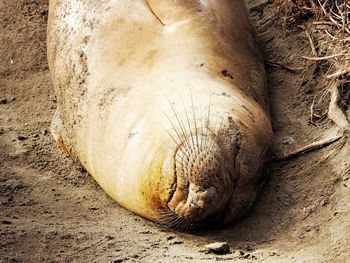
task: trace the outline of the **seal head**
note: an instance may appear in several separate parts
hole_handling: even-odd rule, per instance
[[[220,211],[227,202],[229,195],[229,189],[232,182],[229,168],[222,150],[214,140],[205,138],[201,136],[197,142],[197,138],[187,138],[186,142],[181,145],[177,150],[175,154],[175,165],[176,187],[168,203],[169,209],[181,217],[189,220],[193,222],[197,222]]]
[[[162,178],[170,183],[167,199],[165,200],[166,206],[163,211],[160,222],[164,222],[167,226],[179,228],[196,228],[205,225],[211,224],[223,218],[232,197],[236,179],[236,157],[240,150],[240,143],[241,137],[240,132],[234,124],[222,128],[216,133],[211,131],[202,133],[193,134],[187,137],[181,136],[183,139],[181,144],[176,147],[172,157],[173,173],[168,175],[174,179]]]

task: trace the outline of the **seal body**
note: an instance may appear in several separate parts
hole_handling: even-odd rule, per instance
[[[108,194],[121,205],[144,217],[170,226],[192,228],[215,222],[229,223],[243,215],[255,199],[263,180],[260,171],[271,145],[272,134],[268,110],[265,73],[255,40],[254,31],[242,0],[197,0],[191,1],[175,0],[50,0],[48,35],[48,56],[50,72],[58,102],[58,108],[52,123],[52,132],[57,142],[73,157],[79,159],[82,164]]]

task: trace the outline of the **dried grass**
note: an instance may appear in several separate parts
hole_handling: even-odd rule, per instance
[[[304,19],[309,18],[313,16],[317,13],[318,9],[315,5],[315,0],[276,0],[276,6],[279,10],[279,14],[284,18],[286,24],[289,24],[297,22]]]
[[[294,151],[282,157],[281,160],[295,157],[307,152],[324,147],[340,140],[341,144],[334,149],[337,151],[350,139],[349,105],[346,105],[350,97],[350,0],[275,0],[280,18],[284,20],[286,26],[297,26],[303,30],[309,42],[311,55],[307,56],[303,56],[306,62],[304,74],[310,69],[314,69],[319,66],[328,70],[322,73],[328,87],[327,90],[319,91],[315,96],[311,107],[311,122],[318,125],[316,120],[322,120],[327,116],[339,129],[338,135],[334,137],[312,143]],[[314,110],[320,105],[324,105],[326,96],[329,102],[326,110],[321,110],[321,115],[319,110]],[[342,100],[347,96],[347,101]],[[327,157],[331,155],[333,150]]]
[[[350,4],[348,0],[277,0],[279,10],[279,14],[283,17],[287,24],[294,24],[306,18],[314,18],[309,28],[304,28],[305,32],[308,37],[312,51],[312,57],[303,57],[306,59],[316,61],[326,61],[330,66],[325,79],[334,79],[344,77],[350,73]]]
[[[346,89],[349,93],[350,87],[350,0],[276,0],[277,6],[279,10],[279,14],[284,20],[286,25],[297,25],[308,20],[305,24],[308,26],[299,25],[304,31],[309,41],[311,54],[303,57],[306,61],[307,67],[318,65],[326,66],[327,71],[324,75],[325,80],[330,88],[327,92],[334,96],[334,82],[337,86],[337,94],[341,95]],[[311,107],[311,121],[319,116],[314,115],[315,113],[314,107],[316,107],[323,102],[318,100],[319,98],[324,99],[325,96],[316,96]],[[328,109],[328,118],[334,119],[334,107]],[[339,99],[338,107],[343,101]]]

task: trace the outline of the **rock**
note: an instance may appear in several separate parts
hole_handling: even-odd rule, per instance
[[[244,248],[245,251],[253,251],[253,248],[249,245],[245,245]]]
[[[174,245],[183,244],[183,242],[178,240],[174,240],[170,242],[170,245]]]
[[[23,141],[27,139],[27,137],[23,135],[18,135],[17,138],[18,140]]]
[[[205,247],[208,251],[209,252],[216,254],[221,254],[221,255],[230,253],[229,252],[229,245],[225,242],[217,242],[206,245]]]
[[[233,257],[236,258],[241,258],[246,254],[244,252],[240,250],[237,250],[233,252]]]
[[[111,240],[116,239],[114,237],[110,235],[106,235],[107,240]]]
[[[25,185],[20,181],[16,179],[10,179],[8,180],[0,183],[0,190],[2,190],[2,192],[10,192],[17,191],[17,190],[25,188]]]
[[[0,104],[7,104],[16,100],[16,98],[15,97],[9,98],[3,97],[5,98],[0,98]]]
[[[8,102],[7,98],[0,98],[0,104],[7,104]]]
[[[143,230],[145,231],[140,231],[139,234],[152,234],[152,232],[147,230]]]
[[[9,225],[13,223],[9,220],[2,220],[1,223],[7,225]]]
[[[295,139],[293,137],[289,136],[287,137],[285,137],[282,142],[283,145],[291,145],[295,143]]]

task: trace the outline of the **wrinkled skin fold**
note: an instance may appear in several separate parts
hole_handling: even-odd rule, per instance
[[[264,66],[256,44],[254,32],[243,0],[203,0],[199,1],[169,0],[99,0],[50,0],[48,35],[48,56],[50,72],[58,102],[58,108],[52,123],[52,133],[59,145],[74,158],[79,160],[105,191],[122,206],[146,218],[165,225],[181,229],[199,228],[209,224],[228,224],[241,217],[251,206],[264,180],[261,174],[262,165],[270,150],[272,134],[269,113]]]

